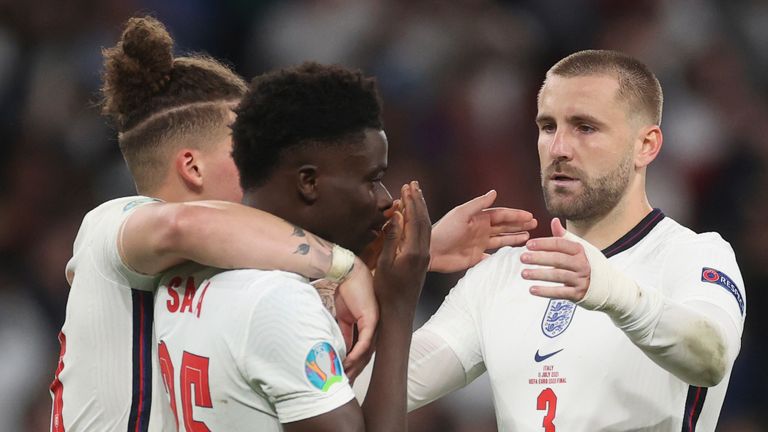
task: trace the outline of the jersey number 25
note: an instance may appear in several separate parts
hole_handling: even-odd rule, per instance
[[[194,395],[194,406],[205,408],[212,408],[212,402],[210,392],[208,368],[209,368],[209,358],[200,356],[185,351],[183,352],[180,375],[182,413],[186,432],[209,432],[210,430],[204,422],[194,420],[192,415]],[[174,369],[167,346],[161,341],[158,347],[158,352],[162,377],[165,387],[170,399],[170,405],[176,421],[177,429],[179,424],[177,410],[175,392]]]

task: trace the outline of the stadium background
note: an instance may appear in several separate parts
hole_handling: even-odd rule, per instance
[[[618,49],[642,59],[657,73],[665,89],[664,150],[649,172],[651,203],[697,231],[718,231],[734,246],[749,293],[749,311],[741,353],[734,369],[719,431],[768,431],[768,364],[766,283],[768,279],[768,175],[768,108],[765,76],[768,64],[768,1],[659,0],[617,1],[604,0],[438,1],[321,0],[316,1],[186,0],[0,0],[0,292],[0,429],[8,431],[46,431],[51,401],[47,393],[57,359],[56,335],[63,320],[67,293],[64,269],[79,222],[86,211],[104,200],[134,193],[113,134],[97,110],[101,47],[113,45],[126,18],[138,12],[151,12],[169,26],[180,51],[204,51],[231,62],[244,77],[309,59],[358,67],[377,76],[384,96],[391,168],[386,183],[394,190],[408,178],[421,179],[434,221],[448,209],[492,187],[499,191],[499,204],[532,210],[546,228],[548,219],[540,194],[536,151],[535,96],[546,69],[564,55],[585,47]],[[487,381],[483,381],[412,416],[412,431],[494,431],[495,425]],[[420,322],[429,317],[457,276],[429,276],[419,317]]]

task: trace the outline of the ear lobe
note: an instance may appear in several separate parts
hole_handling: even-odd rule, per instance
[[[177,173],[187,188],[199,192],[203,186],[203,162],[199,151],[192,149],[182,149],[177,154],[175,161],[175,167]]]
[[[297,175],[297,190],[304,201],[310,204],[314,203],[318,198],[318,168],[314,165],[305,164],[298,168]]]
[[[636,167],[641,168],[648,166],[657,156],[661,149],[663,141],[663,136],[660,127],[655,125],[645,129],[645,131],[640,138],[641,139],[640,150],[636,157],[635,161]]]

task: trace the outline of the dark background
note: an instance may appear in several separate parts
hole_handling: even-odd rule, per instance
[[[420,179],[434,220],[456,205],[493,187],[499,191],[498,204],[532,210],[542,223],[536,234],[547,235],[548,218],[541,199],[536,149],[535,96],[547,68],[565,55],[583,48],[618,49],[644,60],[661,79],[665,91],[664,150],[650,170],[648,190],[652,204],[696,231],[717,231],[734,246],[748,291],[748,312],[741,353],[734,369],[719,431],[768,431],[766,316],[761,308],[768,307],[764,287],[768,278],[768,214],[766,164],[768,160],[768,123],[765,75],[768,63],[768,1],[645,0],[411,1],[337,0],[313,1],[189,0],[0,0],[0,267],[0,429],[10,431],[47,431],[50,408],[47,386],[52,380],[58,353],[56,335],[63,321],[68,288],[63,274],[75,234],[84,213],[106,199],[135,193],[112,132],[97,110],[101,47],[113,46],[127,17],[148,11],[167,24],[177,42],[178,52],[204,51],[230,62],[244,77],[307,60],[356,66],[377,77],[384,96],[391,168],[386,183],[394,190],[408,178]],[[412,431],[494,431],[495,423],[487,380],[413,414]],[[429,276],[419,320],[427,319],[455,280],[456,276]]]

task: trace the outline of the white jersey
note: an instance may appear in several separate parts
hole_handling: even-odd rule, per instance
[[[424,327],[445,340],[461,362],[469,381],[486,369],[490,376],[499,431],[714,431],[725,395],[734,358],[730,358],[726,376],[716,387],[704,388],[689,385],[654,363],[620,331],[606,314],[581,308],[566,300],[552,300],[531,295],[527,289],[536,283],[522,279],[520,257],[525,248],[505,248],[469,271],[451,292],[439,310]],[[717,323],[735,328],[733,334],[741,334],[746,306],[743,282],[731,247],[719,235],[712,233],[698,235],[655,210],[636,227],[603,252],[614,266],[647,290],[658,290],[670,300],[693,306],[720,308],[724,322]],[[728,341],[738,347],[740,341]]]
[[[346,353],[342,334],[334,319],[323,306],[317,291],[300,275],[278,271],[243,270],[225,271],[186,263],[163,274],[155,301],[155,317],[162,373],[180,431],[206,430],[227,431],[280,431],[282,423],[299,421],[331,411],[349,402],[354,396],[341,364]]]
[[[84,218],[74,244],[73,256],[67,266],[67,273],[74,273],[66,308],[66,318],[59,337],[61,348],[60,358],[51,389],[53,399],[51,429],[56,432],[93,431],[128,431],[133,432],[171,430],[174,424],[164,399],[152,396],[163,388],[156,359],[153,332],[153,291],[156,285],[156,278],[138,274],[123,263],[118,251],[118,236],[124,222],[135,208],[156,201],[151,198],[134,196],[109,201],[89,212]]]

